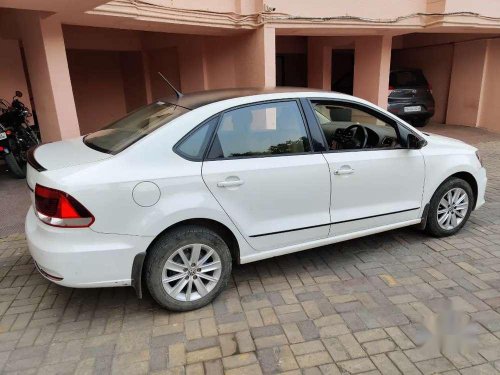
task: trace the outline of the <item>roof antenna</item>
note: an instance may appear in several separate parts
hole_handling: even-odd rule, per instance
[[[179,99],[184,95],[174,87],[161,72],[158,72],[158,73],[161,77],[169,86],[175,93],[178,99]]]

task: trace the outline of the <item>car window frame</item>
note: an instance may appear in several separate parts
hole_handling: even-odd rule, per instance
[[[220,116],[219,112],[203,121],[192,129],[181,138],[172,148],[173,152],[184,159],[194,162],[203,162],[211,144],[213,134],[217,127],[219,123],[219,119],[218,118],[214,125],[210,126],[208,131],[203,142],[202,148],[204,148],[202,154],[201,152],[201,157],[194,158],[184,153],[180,150],[181,145],[190,137],[195,133],[201,128],[206,125],[213,120]]]
[[[403,127],[407,131],[416,135],[412,130],[405,126],[400,122],[388,116],[380,110],[365,105],[356,101],[340,98],[308,97],[306,100],[310,108],[311,113],[314,118],[315,127],[320,131],[325,149],[324,153],[354,152],[371,151],[386,151],[408,149],[406,145],[406,140],[403,140],[401,136],[400,127]],[[400,146],[388,148],[386,147],[352,149],[329,150],[330,149],[325,136],[318,119],[314,113],[314,102],[328,102],[334,105],[338,105],[345,106],[365,112],[383,121],[394,128],[396,132]],[[417,135],[418,139],[422,137]]]
[[[300,98],[284,98],[280,99],[275,99],[252,102],[230,107],[218,113],[219,116],[217,125],[212,133],[211,139],[205,153],[203,161],[223,161],[245,159],[265,158],[272,157],[281,157],[311,155],[320,151],[315,151],[314,145],[313,143],[308,120],[305,114]],[[209,158],[208,156],[213,146],[216,135],[221,125],[223,116],[228,112],[247,107],[251,107],[266,104],[280,103],[281,102],[295,102],[299,110],[309,143],[310,151],[297,153],[275,154],[242,156],[218,158]]]

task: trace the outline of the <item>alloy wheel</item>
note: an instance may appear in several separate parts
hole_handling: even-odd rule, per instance
[[[437,213],[438,223],[440,227],[446,230],[452,230],[461,224],[467,214],[469,203],[468,195],[464,189],[460,188],[453,188],[444,194],[438,205]]]
[[[179,301],[192,301],[197,300],[205,296],[216,286],[220,279],[222,267],[220,258],[216,251],[210,247],[204,244],[191,244],[182,247],[175,251],[168,259],[165,263],[162,273],[162,283],[163,287],[169,296]]]

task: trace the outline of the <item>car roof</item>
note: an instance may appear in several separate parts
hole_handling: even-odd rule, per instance
[[[172,96],[162,100],[181,107],[192,110],[212,103],[229,99],[266,94],[281,93],[286,94],[286,93],[309,92],[326,92],[321,90],[317,89],[290,87],[279,87],[275,88],[248,88],[226,89],[210,90],[184,94],[179,98]]]

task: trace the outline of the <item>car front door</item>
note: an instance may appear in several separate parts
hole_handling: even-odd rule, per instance
[[[328,237],[330,218],[330,176],[328,166],[322,153],[313,151],[299,100],[287,100],[274,102],[265,102],[234,108],[222,114],[207,157],[202,166],[202,173],[204,181],[216,199],[252,247],[260,251],[275,249]]]
[[[332,185],[331,200],[331,227],[330,236],[337,236],[380,227],[412,221],[420,219],[425,170],[424,158],[419,150],[406,148],[406,141],[402,135],[403,131],[410,132],[391,118],[374,109],[359,103],[313,100],[311,103],[313,112],[322,131],[329,149],[324,154],[330,168]]]

